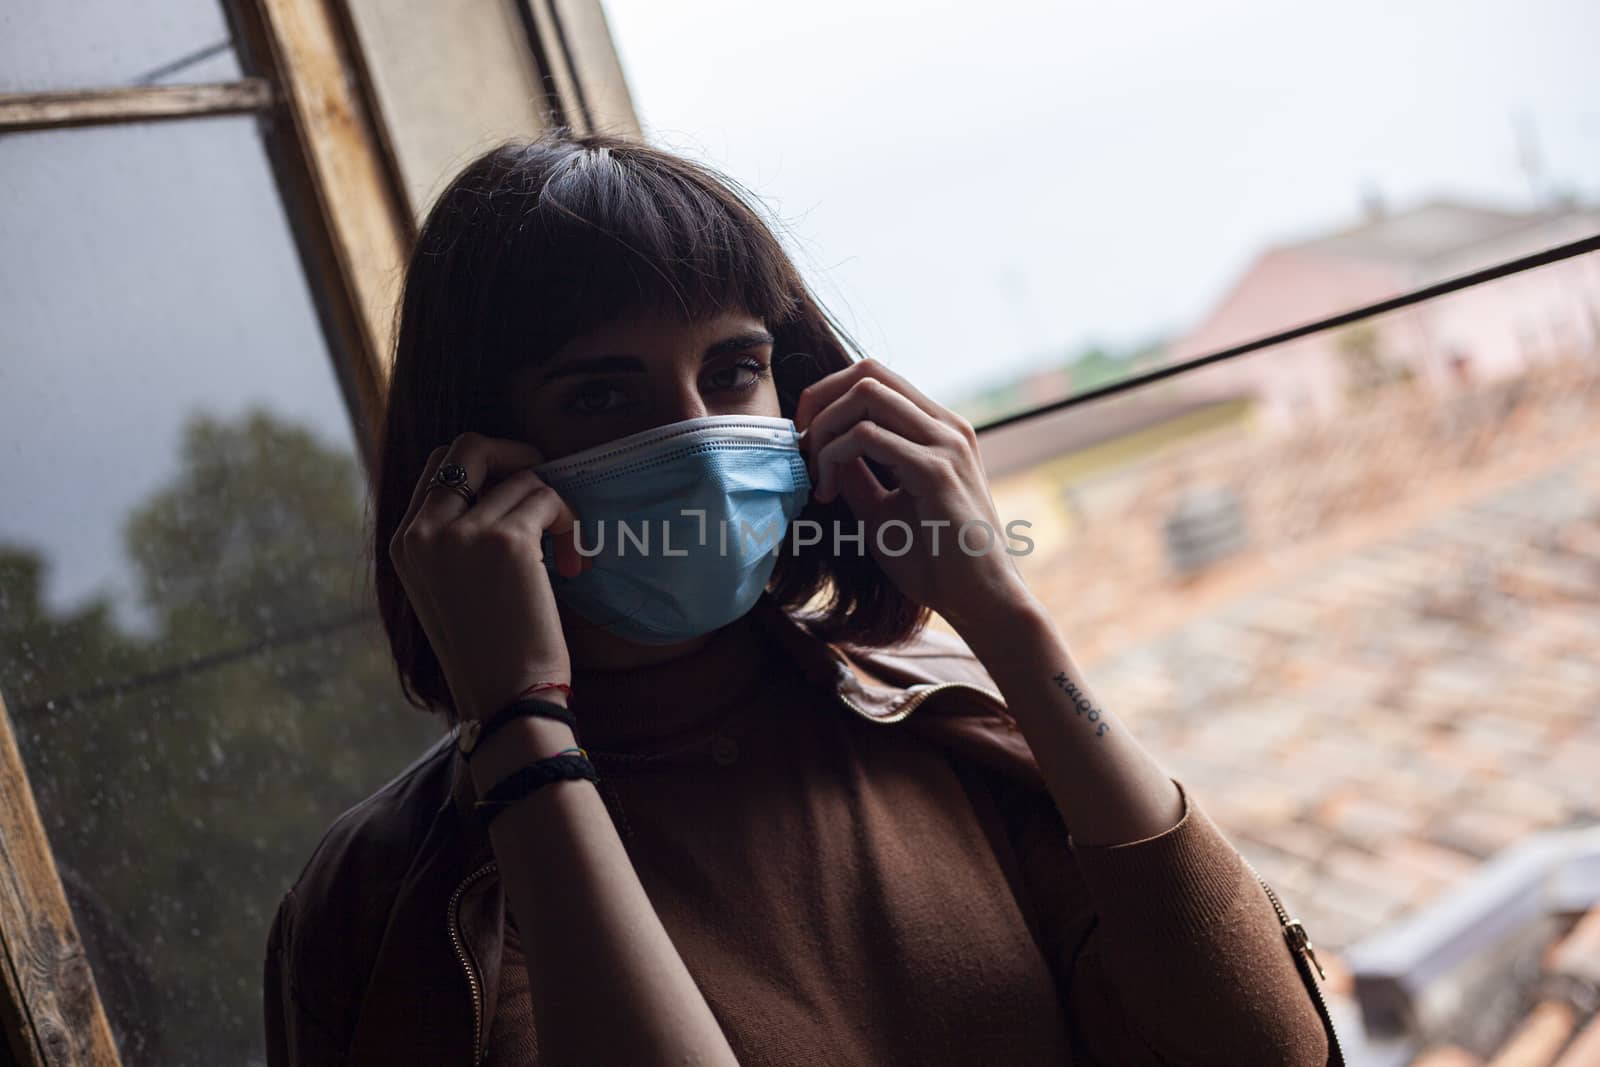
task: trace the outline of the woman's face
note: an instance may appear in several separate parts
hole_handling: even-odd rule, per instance
[[[623,318],[571,340],[542,365],[521,371],[510,385],[524,438],[550,461],[640,431],[696,417],[733,414],[782,415],[771,371],[773,338],[759,319],[742,312],[727,312],[710,319],[691,322],[642,314]]]

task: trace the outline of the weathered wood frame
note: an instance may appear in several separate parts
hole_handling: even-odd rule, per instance
[[[384,395],[398,283],[423,205],[402,184],[395,152],[395,126],[428,120],[403,108],[382,108],[345,0],[224,0],[236,48],[249,77],[225,83],[0,94],[0,133],[252,113],[262,116],[267,147],[351,416],[369,467],[374,457]],[[119,1058],[3,701],[0,697],[0,1067],[117,1066]],[[639,128],[598,0],[476,0],[480,5],[507,4],[528,33],[523,60],[546,95],[524,135],[559,122],[583,131],[602,128],[638,137]],[[461,84],[469,85],[478,57],[460,55]]]
[[[162,119],[175,119],[209,115],[265,111],[272,103],[271,84],[264,78],[246,78],[235,82],[166,86],[150,86],[13,94],[0,94],[0,132],[9,132]]]
[[[116,1048],[48,841],[4,704],[0,697],[0,1024],[5,1034],[11,1062],[28,1067],[119,1063]]]

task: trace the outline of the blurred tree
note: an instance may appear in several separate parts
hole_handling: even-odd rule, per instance
[[[1083,392],[1127,377],[1133,371],[1130,354],[1114,353],[1098,345],[1091,345],[1080,352],[1069,364],[1073,393]]]
[[[0,679],[59,863],[93,889],[102,910],[130,937],[160,992],[158,1012],[135,996],[115,1005],[117,982],[101,982],[128,1063],[211,1064],[259,1061],[261,953],[274,908],[333,818],[401,770],[441,733],[442,723],[405,705],[365,585],[361,475],[352,455],[263,410],[230,421],[199,415],[185,429],[176,476],[129,515],[125,537],[142,598],[157,626],[146,640],[118,632],[105,601],[55,616],[41,602],[43,566],[37,553],[0,551]],[[99,958],[129,956],[100,945]],[[88,920],[85,939],[107,924]]]

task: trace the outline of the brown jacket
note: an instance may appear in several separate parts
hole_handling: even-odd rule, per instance
[[[394,780],[334,822],[279,907],[267,944],[264,990],[268,1063],[274,1066],[334,1064],[474,1064],[482,1061],[497,1003],[507,915],[491,845],[470,809],[475,792],[450,737],[444,738]],[[1183,834],[1166,835],[1173,849],[1190,850],[1206,904],[1227,903],[1229,927],[1191,931],[1189,913],[1221,914],[1182,902],[1170,922],[1149,911],[1184,891],[1161,883],[1189,860],[1131,853],[1103,862],[1095,857],[1118,849],[1082,849],[1076,866],[1060,862],[1061,848],[1038,850],[1048,866],[1028,874],[1058,888],[1057,900],[1082,900],[1086,883],[1093,899],[1125,901],[1127,916],[1104,914],[1103,939],[1120,938],[1117,954],[1160,976],[1166,994],[1182,1000],[1185,982],[1217,981],[1225,974],[1248,974],[1254,987],[1241,1025],[1255,1030],[1257,1052],[1240,1061],[1247,1039],[1220,1060],[1200,1034],[1182,1060],[1163,1058],[1147,1046],[1097,1049],[1090,1063],[1267,1063],[1311,1067],[1344,1062],[1305,954],[1293,950],[1298,934],[1269,892],[1256,891],[1252,873],[1188,795]],[[755,611],[810,680],[834,692],[850,713],[892,728],[914,730],[969,765],[1049,800],[1038,767],[983,667],[962,643],[934,630],[892,650],[828,646],[764,599]],[[1238,956],[1233,968],[1212,966],[1221,952]],[[1140,862],[1160,863],[1142,880]]]

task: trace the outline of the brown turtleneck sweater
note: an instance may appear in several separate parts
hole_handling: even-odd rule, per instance
[[[691,656],[635,671],[577,673],[573,682],[579,737],[601,777],[600,789],[649,897],[743,1065],[1043,1065],[1227,1063],[1322,1066],[1327,1055],[1320,1026],[1294,973],[1279,933],[1227,841],[1187,794],[1185,817],[1164,833],[1137,843],[1091,847],[1074,844],[1047,794],[1002,789],[975,768],[961,767],[910,731],[862,721],[800,675],[759,627],[733,623]],[[494,1067],[540,1065],[524,957],[510,912],[487,1063]]]

